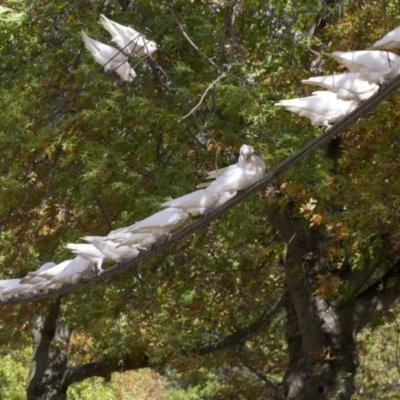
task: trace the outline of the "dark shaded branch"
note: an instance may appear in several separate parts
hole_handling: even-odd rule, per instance
[[[108,379],[113,372],[123,372],[145,368],[149,366],[147,357],[141,354],[136,356],[126,356],[120,359],[111,361],[110,360],[106,360],[84,364],[74,367],[68,368],[63,377],[62,386],[65,388],[74,383],[82,381],[91,377],[102,377]]]
[[[257,334],[262,329],[268,326],[284,305],[287,296],[286,292],[279,301],[276,302],[258,318],[256,320],[246,327],[238,330],[232,334],[221,339],[214,340],[201,345],[195,350],[192,352],[198,355],[203,356],[218,350],[223,349],[242,344]]]
[[[374,318],[376,312],[386,311],[399,297],[400,291],[400,260],[394,264],[392,268],[387,271],[380,280],[377,281],[356,297],[355,304],[355,316],[356,322],[355,327],[357,333]]]
[[[240,348],[242,349],[236,349],[235,353],[237,357],[243,366],[248,369],[251,373],[258,377],[261,381],[265,383],[266,387],[268,387],[274,394],[274,398],[276,399],[283,400],[284,398],[283,394],[279,392],[279,387],[275,384],[269,379],[267,377],[265,374],[258,370],[250,364],[245,359],[244,355],[242,354],[245,349]]]
[[[0,305],[24,303],[53,296],[57,294],[64,294],[93,282],[96,282],[116,273],[133,267],[141,260],[159,252],[168,247],[173,243],[179,241],[198,229],[204,226],[241,202],[254,193],[264,188],[277,178],[285,173],[287,169],[295,164],[316,149],[324,145],[342,132],[361,117],[370,111],[389,96],[400,87],[400,73],[395,79],[388,84],[383,85],[380,91],[363,103],[355,110],[326,130],[318,137],[309,143],[297,152],[279,163],[266,174],[262,179],[231,199],[220,207],[201,218],[190,224],[179,232],[172,234],[168,240],[158,242],[151,248],[141,252],[136,258],[122,262],[106,270],[100,275],[95,275],[89,278],[82,279],[78,284],[67,285],[59,289],[23,298],[18,297],[0,301]]]
[[[389,241],[384,238],[381,238],[383,243],[379,250],[379,254],[376,254],[374,259],[367,260],[366,264],[364,268],[355,270],[348,266],[347,270],[339,277],[343,280],[348,281],[351,285],[352,289],[344,303],[352,300],[367,282],[378,267],[388,256],[390,249],[390,245]]]

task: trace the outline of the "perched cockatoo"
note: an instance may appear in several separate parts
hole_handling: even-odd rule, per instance
[[[44,280],[46,278],[44,278],[39,274],[50,269],[56,266],[57,265],[53,262],[48,262],[44,264],[43,264],[38,270],[30,272],[23,278],[21,279],[20,283],[28,284],[35,284],[40,282]]]
[[[154,235],[148,232],[144,233],[131,233],[125,229],[128,228],[123,228],[111,232],[105,239],[106,241],[110,241],[115,243],[117,247],[126,246],[130,248],[139,250],[146,249],[152,246],[157,240]]]
[[[40,291],[46,289],[49,285],[51,280],[72,262],[72,260],[65,260],[65,261],[46,269],[29,272],[22,280],[21,278],[21,283],[30,283],[35,291]]]
[[[91,262],[82,258],[82,257],[78,256],[68,263],[67,266],[52,279],[49,284],[49,288],[59,287],[63,284],[72,283],[72,284],[78,282],[81,277],[87,272],[91,269]]]
[[[262,178],[265,172],[265,163],[258,157],[254,155],[254,147],[243,144],[240,150],[239,163],[229,166],[224,173],[216,178],[205,190],[208,192],[221,194],[225,192],[236,192],[245,189]]]
[[[178,228],[183,225],[188,217],[187,213],[179,209],[175,208],[168,208],[158,212],[145,219],[134,224],[124,229],[131,234],[144,233],[151,233],[156,240],[167,235]]]
[[[97,248],[93,244],[79,243],[78,244],[74,243],[69,243],[64,247],[72,251],[75,255],[80,256],[84,259],[96,264],[98,270],[101,271],[102,269],[102,264],[105,258],[106,258],[104,254]]]
[[[128,81],[130,82],[136,77],[136,73],[129,63],[127,57],[123,55],[120,51],[112,47],[102,43],[89,37],[86,33],[82,31],[82,36],[86,47],[91,53],[95,59],[99,64],[103,66],[106,71],[113,71],[117,73],[124,81]]]
[[[351,51],[347,52],[335,51],[327,55],[348,68],[350,72],[359,72],[362,78],[372,83],[378,84],[382,82],[386,82],[392,80],[400,71],[400,56],[390,52],[375,50],[364,50],[360,51]]]
[[[361,77],[360,73],[351,72],[339,74],[313,77],[301,81],[305,84],[321,86],[329,91],[337,93],[337,98],[343,100],[348,100],[363,101],[374,95],[379,90],[379,86],[375,83],[371,83]]]
[[[155,42],[147,39],[139,32],[132,28],[117,23],[107,18],[102,13],[100,16],[100,21],[105,29],[109,32],[112,37],[112,41],[116,43],[119,48],[126,54],[130,56],[134,55],[141,58],[150,55],[157,50],[157,46]]]
[[[0,280],[0,294],[2,290],[10,287],[20,283],[20,279],[7,279],[3,280]]]
[[[280,102],[274,105],[284,107],[289,111],[294,112],[303,117],[308,117],[311,121],[311,125],[323,125],[328,126],[342,118],[353,110],[358,106],[358,102],[354,101],[347,101],[338,99],[336,93],[325,91],[318,91],[313,92],[313,96],[284,100],[280,100]]]
[[[400,47],[400,27],[398,27],[388,33],[381,39],[375,42],[369,49],[386,49],[386,50],[398,48]]]
[[[216,208],[223,204],[231,198],[236,195],[236,191],[231,191],[219,193],[211,192],[202,189],[163,203],[160,207],[171,207],[178,208],[190,214],[195,215],[203,214]]]
[[[108,260],[117,262],[135,257],[139,254],[139,250],[126,246],[119,245],[119,244],[109,240],[107,240],[107,237],[91,236],[86,236],[82,238],[93,245],[103,253],[105,257],[105,260]]]
[[[51,279],[64,269],[72,260],[70,259],[62,262],[50,268],[42,270],[32,271],[34,272],[30,272],[20,281],[26,280],[26,282],[29,282],[29,279],[36,277],[49,280]]]
[[[35,292],[34,285],[28,284],[23,284],[13,279],[9,281],[13,281],[15,282],[11,283],[5,288],[1,290],[0,295],[3,298],[8,298],[14,296],[19,296],[24,297],[33,295]]]

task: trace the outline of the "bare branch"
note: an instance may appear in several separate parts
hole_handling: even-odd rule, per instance
[[[190,112],[180,119],[177,121],[180,122],[190,116],[202,103],[205,97],[209,91],[210,90],[215,86],[217,82],[224,78],[227,74],[225,71],[222,75],[221,75],[210,84],[205,91],[201,97],[200,101],[198,103]]]
[[[205,343],[199,346],[195,353],[201,356],[206,355],[220,349],[228,348],[234,346],[245,343],[248,340],[254,336],[262,329],[268,326],[283,306],[286,300],[287,293],[282,296],[282,298],[270,307],[258,318],[256,320],[246,327],[238,330],[232,334],[223,338]]]
[[[102,377],[107,378],[114,372],[123,372],[145,368],[149,366],[147,357],[143,355],[139,355],[137,356],[127,356],[118,360],[110,361],[109,360],[89,363],[73,367],[68,368],[64,374],[62,383],[62,387],[67,387],[74,383],[79,382],[91,377]]]

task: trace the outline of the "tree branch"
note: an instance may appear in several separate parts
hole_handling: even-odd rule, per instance
[[[201,98],[197,105],[187,114],[183,117],[178,120],[178,122],[180,122],[190,116],[202,103],[209,90],[211,90],[219,80],[223,79],[227,74],[225,71],[222,75],[221,75],[210,84],[205,91],[201,97]]]
[[[354,306],[355,316],[356,321],[355,326],[356,332],[358,332],[370,322],[377,312],[385,311],[398,299],[400,291],[400,261],[397,261],[389,271],[388,271],[378,280],[359,295],[356,298]]]
[[[223,338],[204,343],[192,352],[201,356],[209,354],[217,350],[223,349],[242,344],[256,335],[261,330],[268,326],[281,309],[286,301],[287,293],[285,293],[280,300],[276,302],[258,318],[256,320],[246,327],[238,330],[232,334]]]
[[[142,354],[135,356],[127,356],[120,359],[111,361],[107,360],[83,364],[79,366],[68,368],[64,375],[62,382],[62,387],[66,388],[74,383],[82,381],[88,378],[97,376],[98,377],[108,378],[114,372],[123,372],[145,368],[150,366],[149,365],[147,357]]]

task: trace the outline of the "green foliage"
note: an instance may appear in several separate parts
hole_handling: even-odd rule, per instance
[[[273,106],[279,99],[307,95],[312,91],[302,85],[300,79],[342,69],[321,52],[365,48],[398,23],[398,2],[364,2],[344,2],[344,16],[337,19],[337,9],[315,0],[292,3],[278,0],[235,2],[178,0],[170,3],[183,28],[200,52],[185,38],[165,2],[138,0],[126,11],[116,2],[91,1],[70,3],[62,0],[33,2],[6,0],[0,8],[1,119],[0,134],[0,264],[1,278],[20,277],[47,261],[59,262],[70,257],[63,245],[87,234],[104,235],[112,228],[128,225],[157,211],[162,200],[192,192],[208,171],[234,163],[241,143],[252,144],[269,168],[290,155],[321,133],[319,129],[310,127],[309,122]],[[186,389],[165,389],[164,398],[184,399],[211,398],[255,398],[270,395],[264,384],[246,369],[237,356],[225,351],[202,359],[183,355],[202,343],[223,337],[252,322],[284,293],[284,280],[280,263],[285,256],[285,246],[278,242],[265,216],[270,199],[267,191],[254,195],[222,217],[161,254],[141,263],[138,267],[65,296],[63,322],[74,327],[69,361],[73,364],[134,354],[146,354],[155,365],[170,363],[175,382],[185,381]],[[396,217],[399,207],[398,152],[399,96],[393,96],[342,135],[339,160],[328,156],[329,147],[311,155],[277,181],[281,205],[293,204],[294,214],[318,230],[325,240],[317,291],[323,298],[344,299],[351,291],[351,285],[333,276],[346,259],[354,271],[362,271],[367,262],[377,259],[382,248],[381,235],[389,235],[393,254],[399,251],[400,226]],[[85,50],[79,33],[83,29],[99,40],[110,42],[97,20],[100,11],[123,24],[133,25],[159,44],[153,63],[131,61],[139,75],[133,83],[122,83],[115,74],[106,74]],[[8,351],[1,372],[0,397],[18,399],[27,371],[20,366],[17,349],[26,346],[33,316],[45,309],[47,301],[2,310],[0,344]],[[251,350],[250,363],[276,383],[282,379],[287,363],[284,327],[280,316],[271,327],[248,342]],[[136,394],[119,392],[117,387],[91,380],[70,387],[70,398],[131,398]],[[313,23],[327,21],[321,32],[311,33]],[[205,94],[207,87],[226,71],[227,75]],[[377,268],[372,277],[380,276],[384,268]]]

